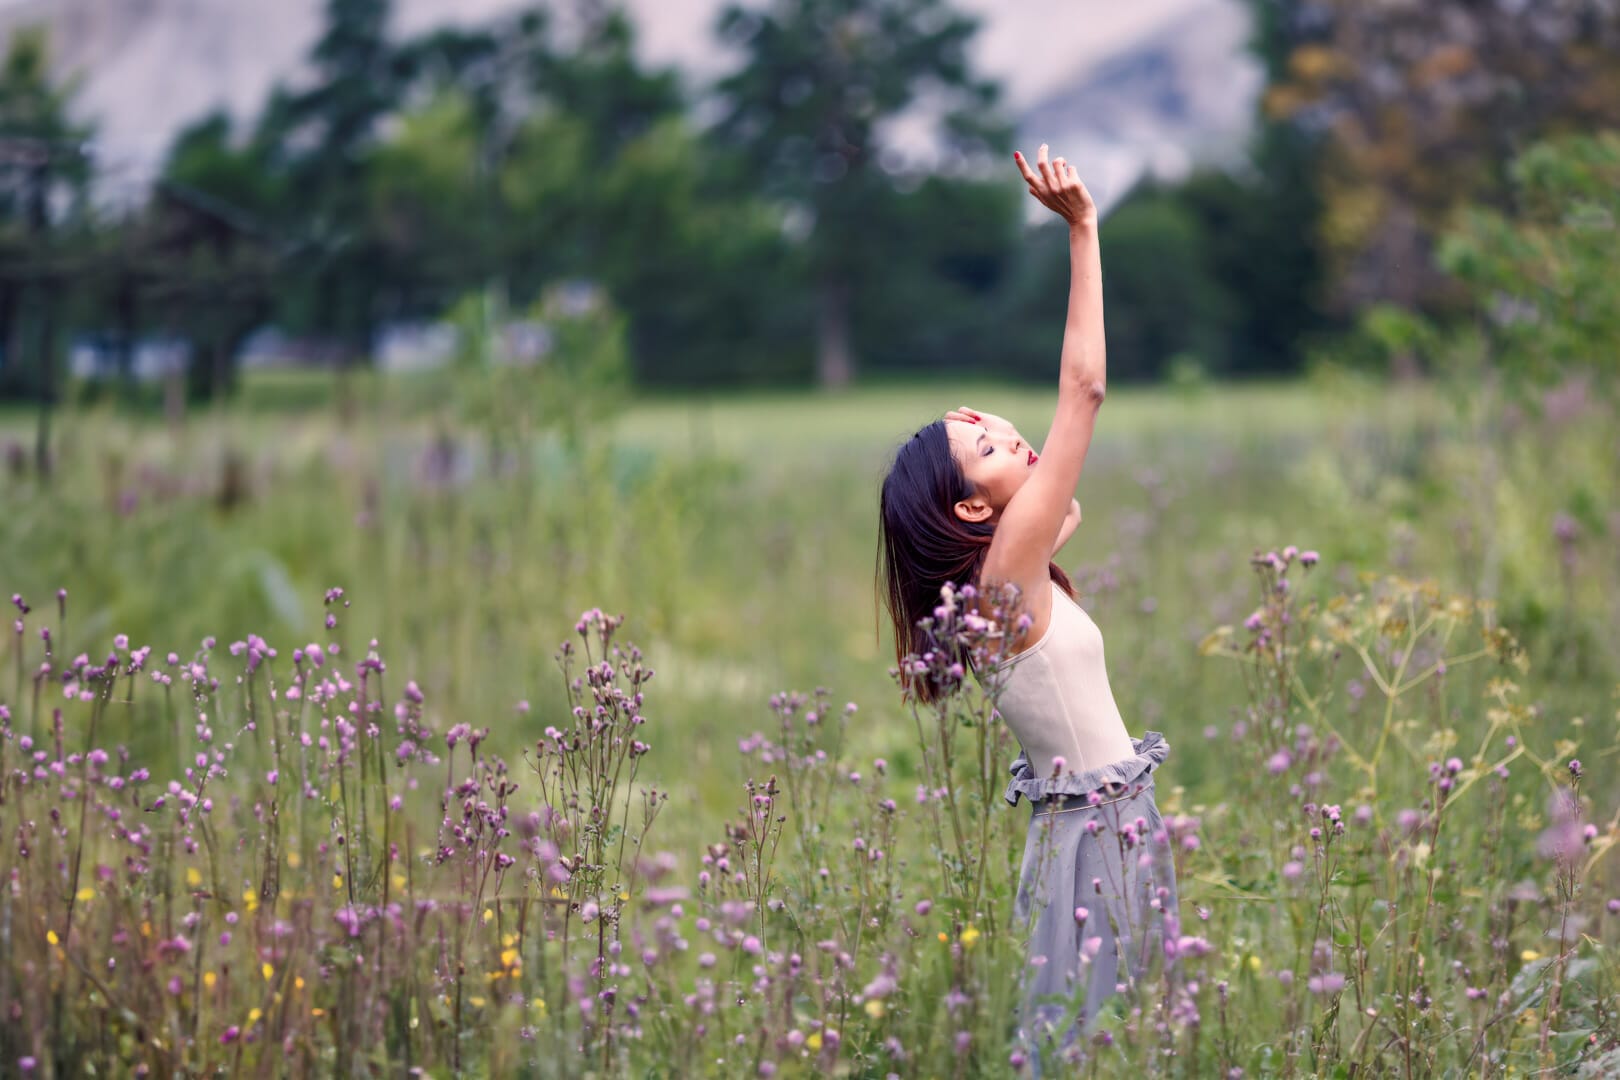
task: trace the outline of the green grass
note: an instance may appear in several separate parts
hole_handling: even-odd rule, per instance
[[[962,404],[1001,413],[1040,439],[1055,403],[1052,394],[982,382],[878,386],[841,393],[652,396],[638,400],[576,448],[545,432],[524,444],[460,420],[458,387],[441,379],[357,379],[354,414],[339,418],[327,385],[304,373],[252,373],[240,402],[192,412],[179,428],[104,407],[58,414],[55,478],[0,475],[0,591],[22,593],[56,634],[58,658],[105,655],[115,633],[189,658],[205,634],[218,635],[217,669],[235,671],[224,646],[255,632],[281,651],[333,638],[352,662],[376,639],[390,701],[411,678],[425,693],[424,718],[439,733],[460,722],[493,729],[488,749],[517,763],[548,724],[567,726],[567,701],[553,653],[592,606],[628,616],[618,640],[638,643],[658,675],[647,688],[649,752],[639,778],[670,793],[655,845],[682,855],[684,882],[745,800],[744,782],[773,768],[737,755],[738,738],[778,729],[771,694],[827,686],[834,702],[858,702],[843,761],[872,775],[874,757],[889,761],[883,789],[903,804],[924,774],[914,726],[886,671],[893,658],[873,592],[878,485],[896,448],[919,426]],[[1528,651],[1521,704],[1545,773],[1517,760],[1514,794],[1484,805],[1508,831],[1498,863],[1485,816],[1462,817],[1429,879],[1357,836],[1356,873],[1332,894],[1354,908],[1338,926],[1377,927],[1369,890],[1411,900],[1433,894],[1468,929],[1424,940],[1434,971],[1487,952],[1486,914],[1463,895],[1476,879],[1494,900],[1531,865],[1547,778],[1577,752],[1596,771],[1612,767],[1620,587],[1612,426],[1596,409],[1558,418],[1467,421],[1439,386],[1383,386],[1327,375],[1312,381],[1110,391],[1079,488],[1085,520],[1058,557],[1104,635],[1112,691],[1131,730],[1163,730],[1174,748],[1157,781],[1161,809],[1202,818],[1207,842],[1182,882],[1183,920],[1204,908],[1221,971],[1248,1006],[1231,1060],[1268,1063],[1274,1040],[1297,1054],[1314,1015],[1282,1014],[1273,967],[1308,973],[1314,899],[1279,874],[1301,829],[1296,798],[1267,778],[1265,749],[1227,734],[1265,716],[1233,662],[1198,655],[1213,629],[1241,624],[1260,600],[1249,556],[1291,543],[1322,553],[1301,593],[1348,604],[1369,627],[1383,617],[1355,596],[1368,576],[1390,571],[1488,602]],[[1375,775],[1331,759],[1323,798],[1375,804],[1380,828],[1425,798],[1424,762],[1457,752],[1489,726],[1477,668],[1454,678],[1449,698],[1422,687],[1389,713],[1347,705],[1353,665],[1309,674],[1333,690],[1327,720],[1364,756],[1388,734],[1390,757]],[[97,741],[128,745],[136,762],[172,762],[174,721],[161,696],[146,691],[136,704],[106,713]],[[926,1012],[956,977],[918,955],[907,1022],[932,1031]],[[915,822],[893,853],[912,897],[939,860]],[[835,841],[871,810],[866,795],[834,798],[824,823]],[[0,702],[26,700],[12,636],[0,643]],[[432,482],[426,452],[446,432],[459,458],[447,482]],[[323,590],[341,584],[351,602],[330,634],[321,627]],[[1376,979],[1408,978],[1412,969],[1385,952],[1372,960]],[[31,438],[30,416],[0,416],[0,441]],[[1589,784],[1594,821],[1614,812],[1613,787]],[[1019,837],[1023,809],[995,817],[998,845]],[[1520,921],[1514,948],[1527,950],[1550,908]],[[1590,895],[1611,894],[1614,868],[1595,863]],[[1468,1017],[1457,1014],[1445,1045],[1466,1053]],[[54,615],[56,587],[70,590],[65,626]],[[520,766],[520,811],[532,800],[532,776]],[[1518,963],[1491,969],[1489,986],[1504,987]],[[992,899],[1003,916],[1011,885],[998,879]],[[1462,983],[1434,987],[1458,1010]],[[861,981],[877,969],[872,945],[863,955]],[[1470,653],[1478,642],[1454,641],[1447,655]],[[25,672],[41,657],[26,638]],[[994,1017],[976,1030],[1000,1038]]]
[[[347,626],[381,639],[396,669],[414,675],[445,715],[495,716],[518,739],[517,699],[537,702],[526,729],[537,731],[558,685],[550,655],[586,606],[618,611],[666,678],[654,700],[683,738],[653,755],[694,805],[694,839],[732,807],[735,789],[708,779],[736,737],[763,723],[769,692],[825,684],[868,707],[857,735],[863,753],[879,754],[903,732],[886,669],[892,655],[874,603],[876,490],[895,449],[919,426],[962,403],[1002,413],[1036,438],[1051,417],[1052,394],[970,381],[820,393],[643,398],[621,414],[584,462],[542,437],[529,472],[493,478],[476,462],[464,487],[424,492],[415,478],[438,416],[423,405],[422,378],[359,380],[357,419],[340,426],[329,411],[281,411],[274,402],[316,399],[317,377],[299,372],[253,372],[238,406],[196,412],[179,432],[104,410],[59,416],[60,480],[48,491],[11,479],[0,537],[0,585],[39,598],[68,585],[81,648],[121,630],[166,650],[215,632],[227,640],[255,630],[273,641],[305,640],[315,628],[323,589],[342,583],[356,603]],[[1582,567],[1598,580],[1564,597],[1551,518],[1605,486],[1596,423],[1526,429],[1485,456],[1434,388],[1323,381],[1243,384],[1186,392],[1119,386],[1105,404],[1079,491],[1085,520],[1057,560],[1077,577],[1106,636],[1115,695],[1132,726],[1195,732],[1210,720],[1221,679],[1191,648],[1214,625],[1242,618],[1253,600],[1244,562],[1251,552],[1292,542],[1323,550],[1326,572],[1348,582],[1356,571],[1390,566],[1498,599],[1562,676],[1544,689],[1551,711],[1596,713],[1613,681],[1614,651],[1601,632],[1615,570],[1598,555],[1599,536],[1582,542]],[[218,501],[228,454],[238,455],[250,494],[230,510]],[[458,445],[476,459],[485,440],[462,430]],[[1484,456],[1501,459],[1494,481],[1477,473]],[[135,492],[133,511],[118,512],[120,493]]]

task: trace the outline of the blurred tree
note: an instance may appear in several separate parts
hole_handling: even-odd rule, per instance
[[[882,253],[880,276],[868,271],[851,304],[853,333],[862,344],[867,371],[1022,371],[1047,377],[1056,371],[1058,338],[1042,332],[1023,337],[1002,317],[1007,294],[1015,285],[1019,264],[1030,256],[1019,240],[1026,191],[1013,174],[1009,155],[1003,175],[980,181],[943,176],[929,176],[909,192],[889,186],[875,190],[863,206],[863,244]],[[1061,324],[1063,295],[1042,297],[1044,304],[1027,314],[1042,331]]]
[[[1203,171],[1192,174],[1178,189],[1179,198],[1200,224],[1204,264],[1210,289],[1225,295],[1229,317],[1224,320],[1226,369],[1233,372],[1280,372],[1297,370],[1310,341],[1338,327],[1326,310],[1323,260],[1313,231],[1321,209],[1313,184],[1314,149],[1305,135],[1287,126],[1262,122],[1254,135],[1247,168],[1237,172]]]
[[[626,319],[632,366],[640,383],[706,385],[780,376],[758,363],[760,354],[780,357],[791,345],[792,313],[799,305],[785,272],[792,264],[778,229],[759,198],[727,188],[705,141],[692,129],[675,72],[644,69],[635,61],[633,26],[620,11],[586,2],[566,26],[557,19],[545,28],[544,43],[528,51],[524,67],[533,105],[514,126],[499,177],[506,221],[502,231],[513,296],[535,296],[551,281],[583,277],[603,283]]]
[[[984,153],[1004,146],[1005,130],[993,112],[998,87],[972,76],[966,50],[978,22],[954,11],[945,0],[775,0],[762,11],[731,4],[717,24],[722,41],[745,52],[745,64],[715,87],[721,114],[712,133],[741,156],[739,182],[790,205],[807,230],[806,255],[816,303],[817,375],[823,386],[849,383],[857,367],[852,315],[857,295],[894,284],[890,250],[873,241],[902,170],[885,166],[881,127],[918,103],[943,115],[945,129],[960,154]]]
[[[1206,230],[1184,200],[1171,191],[1152,192],[1133,198],[1110,214],[1100,234],[1102,251],[1110,369],[1126,379],[1162,379],[1172,358],[1185,355],[1211,371],[1226,369],[1235,305],[1231,292],[1211,269]]]
[[[1616,342],[1620,342],[1620,292],[1614,288],[1615,253],[1620,250],[1620,131],[1590,136],[1568,136],[1532,145],[1510,168],[1514,199],[1510,212],[1481,206],[1466,209],[1439,242],[1438,263],[1466,291],[1474,318],[1449,327],[1385,306],[1372,309],[1363,321],[1363,334],[1388,354],[1410,349],[1438,357],[1440,370],[1470,388],[1487,379],[1501,381],[1508,392],[1535,405],[1535,393],[1573,375],[1588,375],[1588,386],[1620,406]]]
[[[442,311],[456,294],[492,272],[494,236],[488,212],[491,199],[479,173],[481,128],[470,95],[452,88],[398,117],[390,137],[377,148],[369,173],[367,198],[378,245],[409,272],[400,274],[401,306],[407,313]]]
[[[125,224],[123,242],[107,265],[116,275],[110,305],[119,321],[151,320],[187,341],[190,352],[183,385],[190,400],[205,400],[231,391],[236,384],[238,351],[250,333],[270,317],[290,275],[280,261],[290,253],[288,240],[274,229],[286,226],[287,175],[275,167],[275,148],[260,136],[236,145],[228,116],[217,112],[184,129],[172,147],[151,199],[140,217]],[[118,336],[131,341],[135,328],[127,326]]]
[[[58,322],[71,281],[72,246],[83,246],[91,229],[88,201],[90,126],[73,118],[73,101],[78,88],[75,82],[58,80],[50,72],[48,40],[43,30],[27,29],[12,35],[0,68],[0,391],[30,393],[39,405],[35,461],[40,474],[48,472],[51,411],[59,395],[61,334]]]
[[[275,90],[254,139],[265,147],[288,196],[278,201],[278,224],[307,246],[298,271],[283,282],[282,317],[295,329],[327,334],[343,343],[344,366],[369,359],[376,326],[384,317],[398,266],[389,260],[378,239],[367,197],[381,122],[399,106],[409,70],[387,36],[391,0],[326,0],[324,31],[310,54],[310,83],[299,90]]]
[[[1466,305],[1468,297],[1432,260],[1433,241],[1458,206],[1469,203],[1500,204],[1506,199],[1508,162],[1542,135],[1620,124],[1620,6],[1605,0],[1430,0],[1424,3],[1368,4],[1353,0],[1251,0],[1259,13],[1264,55],[1271,59],[1265,108],[1269,116],[1325,137],[1316,177],[1324,208],[1316,228],[1329,269],[1332,302],[1344,313],[1381,299],[1438,312]]]

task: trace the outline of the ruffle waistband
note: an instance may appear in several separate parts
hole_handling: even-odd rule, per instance
[[[1085,794],[1111,784],[1130,784],[1163,762],[1171,749],[1161,733],[1148,730],[1141,739],[1132,739],[1135,755],[1085,772],[1063,774],[1056,778],[1037,777],[1027,756],[1022,750],[1009,769],[1013,778],[1007,785],[1004,796],[1009,805],[1017,806],[1020,795],[1036,803],[1052,796]]]

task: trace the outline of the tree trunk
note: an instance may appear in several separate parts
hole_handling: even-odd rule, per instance
[[[827,389],[840,389],[848,386],[853,380],[855,363],[850,338],[850,311],[849,288],[846,281],[829,277],[821,282],[818,324],[817,373],[819,385]]]

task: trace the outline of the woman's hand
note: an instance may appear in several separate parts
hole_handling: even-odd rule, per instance
[[[989,431],[1018,436],[1017,428],[1009,421],[994,414],[985,413],[963,406],[947,413],[944,418],[947,421],[959,421],[981,426]]]
[[[1071,228],[1093,228],[1097,222],[1097,209],[1088,191],[1079,178],[1076,170],[1060,157],[1049,163],[1047,143],[1039,147],[1036,169],[1032,169],[1027,160],[1015,150],[1015,160],[1034,197],[1070,224]]]

